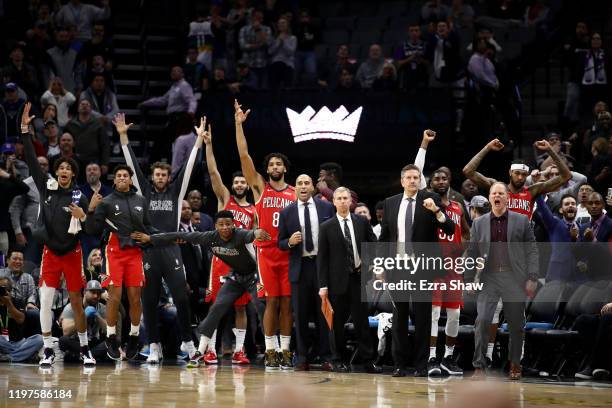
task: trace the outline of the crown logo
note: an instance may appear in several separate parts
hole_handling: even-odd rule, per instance
[[[318,139],[329,139],[350,142],[354,141],[363,108],[359,106],[351,115],[342,104],[339,108],[332,112],[324,105],[317,113],[311,106],[307,106],[300,114],[287,107],[286,109],[287,115],[295,143]]]

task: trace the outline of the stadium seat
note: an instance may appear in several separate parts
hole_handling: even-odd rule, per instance
[[[322,32],[322,38],[323,42],[329,45],[336,45],[345,44],[349,42],[349,34],[347,30],[330,30]]]
[[[325,19],[325,28],[328,30],[335,30],[339,29],[348,30],[353,30],[355,27],[355,17],[330,17]]]
[[[382,30],[386,28],[388,20],[388,17],[384,16],[376,16],[372,17],[360,17],[356,19],[355,28],[358,30],[371,30],[375,29]]]
[[[406,2],[398,1],[391,2],[384,2],[380,3],[377,14],[381,16],[393,17],[396,16],[402,16],[406,15],[408,10]]]
[[[381,35],[381,30],[371,30],[361,31],[357,30],[352,32],[351,43],[355,44],[370,45],[376,43],[380,43]]]

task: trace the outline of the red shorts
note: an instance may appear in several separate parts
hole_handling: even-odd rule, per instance
[[[105,251],[106,269],[107,278],[102,283],[102,287],[112,286],[119,287],[123,286],[128,287],[140,287],[144,286],[145,278],[142,259],[142,250],[138,247],[129,247],[121,249],[115,235],[111,234],[111,237]]]
[[[437,284],[444,283],[446,286],[446,290],[437,289],[432,292],[432,305],[450,309],[458,309],[463,307],[463,303],[462,290],[458,289],[451,289],[451,281],[454,281],[455,286],[457,286],[457,282],[463,282],[463,276],[449,271],[445,277],[435,279],[434,282]]]
[[[214,255],[211,264],[211,270],[208,287],[206,291],[206,302],[214,303],[217,295],[222,285],[222,279],[231,271],[231,267]],[[234,306],[245,306],[251,301],[251,297],[249,293],[245,292],[234,302]]]
[[[289,253],[281,250],[275,246],[257,247],[257,259],[260,283],[258,286],[258,297],[264,297],[268,296],[272,297],[291,296],[291,285],[289,279]]]
[[[43,251],[42,259],[40,269],[40,274],[39,287],[45,283],[47,287],[60,288],[60,280],[62,273],[66,282],[66,287],[69,292],[77,292],[85,287],[85,277],[83,267],[82,253],[80,243],[75,248],[66,254],[60,256],[56,254],[45,245]]]

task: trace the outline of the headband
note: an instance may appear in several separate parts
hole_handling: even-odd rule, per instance
[[[528,173],[529,173],[529,168],[527,165],[518,163],[516,163],[511,165],[510,170],[513,171],[515,170],[524,171]]]

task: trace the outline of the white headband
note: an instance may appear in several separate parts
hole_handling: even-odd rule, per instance
[[[528,173],[529,173],[529,168],[527,165],[518,163],[514,163],[516,164],[512,164],[510,168],[511,171],[517,170],[524,171]]]

